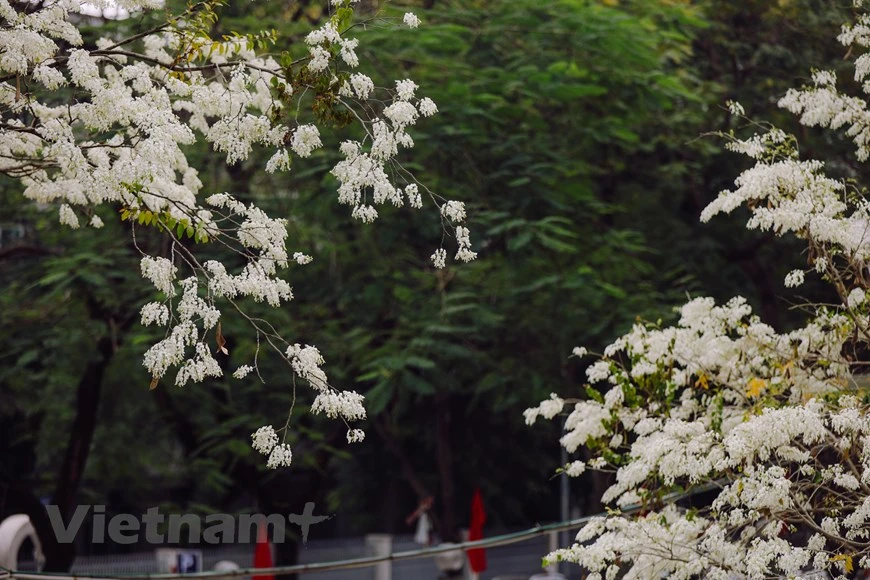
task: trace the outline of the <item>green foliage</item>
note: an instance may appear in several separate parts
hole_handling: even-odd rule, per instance
[[[384,57],[370,74],[384,83],[411,76],[439,106],[437,121],[416,127],[413,171],[420,181],[444,196],[473,201],[469,214],[481,257],[480,262],[436,272],[426,261],[442,233],[411,214],[386,216],[376,228],[339,224],[329,229],[299,226],[295,234],[319,249],[294,288],[307,320],[295,319],[294,334],[319,345],[337,382],[365,391],[372,418],[398,439],[424,483],[435,493],[442,487],[437,462],[436,397],[446,395],[459,518],[475,484],[492,500],[495,525],[555,517],[551,468],[558,460],[558,449],[546,439],[554,434],[528,431],[522,421],[522,410],[549,392],[568,390],[578,369],[566,359],[575,343],[601,344],[640,315],[651,315],[681,301],[685,272],[658,270],[651,262],[658,256],[625,200],[632,191],[647,189],[671,168],[658,153],[683,146],[669,135],[680,131],[678,111],[700,103],[693,78],[673,62],[691,56],[691,40],[701,22],[695,9],[676,7],[639,13],[593,3],[520,1],[481,4],[441,3],[421,16],[425,25],[416,31],[367,32],[367,44]],[[374,502],[385,478],[402,478],[394,456],[384,456],[377,430],[369,429],[369,441],[353,451],[354,463],[342,469],[343,496],[360,495],[363,506]],[[335,214],[327,180],[321,193],[295,174],[293,213]],[[251,191],[282,188],[257,184]]]
[[[335,384],[365,392],[372,420],[396,439],[422,481],[434,493],[444,487],[438,468],[435,399],[445,395],[460,521],[474,485],[482,486],[494,526],[556,518],[553,471],[559,459],[553,431],[525,428],[520,412],[553,392],[572,395],[583,367],[567,356],[577,343],[600,349],[638,317],[654,320],[701,287],[716,297],[745,294],[766,316],[788,323],[777,300],[777,269],[788,270],[763,241],[724,218],[703,229],[696,223],[701,207],[737,174],[735,160],[720,153],[721,142],[696,138],[705,131],[739,129],[721,106],[728,99],[740,100],[750,114],[805,72],[803,62],[831,62],[828,38],[843,19],[842,8],[811,0],[780,2],[624,2],[503,0],[437,1],[418,30],[357,29],[379,58],[375,70],[366,70],[381,86],[411,76],[439,106],[439,115],[415,128],[411,168],[420,181],[447,198],[467,200],[478,262],[435,272],[427,259],[444,233],[408,209],[389,211],[375,227],[356,225],[336,202],[329,153],[319,151],[284,175],[265,175],[261,158],[229,169],[205,148],[190,152],[208,191],[228,191],[287,218],[292,245],[315,256],[313,264],[290,271],[296,301],[269,318],[294,341],[319,345]],[[138,255],[133,248],[112,246],[125,222],[172,230],[185,243],[209,241],[194,225],[144,211],[105,215],[105,233],[57,231],[54,214],[13,201],[2,202],[3,219],[27,223],[40,246],[57,250],[49,256],[0,264],[4,291],[0,297],[0,414],[47,418],[27,435],[38,442],[39,491],[49,491],[75,408],[72,389],[106,324],[88,311],[90,299],[119,318],[134,316],[145,299],[136,275]],[[180,390],[162,383],[151,393],[139,360],[153,332],[134,323],[124,332],[108,374],[84,492],[93,498],[121,488],[132,501],[148,501],[166,481],[200,504],[229,505],[243,489],[256,494],[269,485],[248,442],[252,430],[282,417],[290,380],[261,384],[256,375]],[[389,481],[403,509],[415,504],[400,467],[370,423],[366,443],[348,450],[343,432],[308,418],[291,426],[294,468],[316,476],[301,495],[328,488],[340,515],[358,514],[358,528],[369,530],[384,518],[375,509]],[[301,34],[326,16],[321,2],[261,2],[229,3],[216,21],[205,10],[198,25],[213,36],[273,45],[286,68],[300,55]],[[251,338],[242,319],[222,320],[230,354],[226,370],[258,353],[264,376],[291,376]],[[298,116],[301,124],[310,114],[341,128],[347,115],[322,86]],[[811,150],[840,144],[801,139]],[[406,8],[387,6],[384,14],[399,19]],[[311,395],[300,387],[298,405],[310,405]],[[156,244],[144,227],[141,244]],[[254,316],[266,311],[261,305],[247,305]],[[736,235],[743,250],[729,254]],[[347,27],[339,9],[332,18]],[[194,441],[182,440],[188,426]]]

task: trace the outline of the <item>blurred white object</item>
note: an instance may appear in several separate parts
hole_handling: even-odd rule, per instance
[[[423,512],[419,517],[417,522],[417,526],[414,538],[415,543],[423,545],[430,545],[430,538],[431,524],[427,513]]]
[[[433,555],[433,558],[438,569],[442,572],[455,572],[460,570],[463,568],[465,560],[465,554],[463,550],[451,550]],[[442,547],[448,547],[446,546],[456,545],[452,543],[444,543],[439,546]]]
[[[15,514],[4,519],[0,525],[0,566],[12,570],[18,570],[18,555],[21,547],[26,539],[30,539],[33,545],[34,556],[37,566],[37,570],[41,570],[44,563],[44,558],[39,539],[27,514]]]
[[[392,536],[388,534],[369,534],[365,536],[365,542],[369,552],[372,556],[389,557],[392,551]],[[374,565],[374,580],[392,580],[392,565],[391,561],[387,559]]]
[[[240,566],[236,563],[232,561],[228,560],[221,560],[216,563],[213,568],[213,571],[218,572],[231,572],[239,570]],[[215,580],[224,580],[222,579],[230,580],[234,578],[239,578],[236,576],[226,576],[224,577],[215,577]]]

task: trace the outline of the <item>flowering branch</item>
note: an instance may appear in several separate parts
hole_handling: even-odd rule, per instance
[[[378,219],[378,205],[422,207],[417,183],[397,171],[399,150],[414,146],[409,130],[421,118],[437,113],[434,101],[417,95],[418,87],[411,79],[396,80],[394,88],[376,87],[373,80],[357,71],[359,39],[352,38],[355,0],[332,0],[329,19],[305,37],[306,58],[292,58],[288,53],[272,56],[267,51],[277,38],[274,32],[212,38],[209,31],[219,15],[220,0],[204,0],[190,5],[183,14],[121,40],[103,39],[88,47],[69,17],[81,9],[79,2],[52,1],[36,4],[0,2],[0,172],[20,181],[26,199],[57,207],[61,225],[102,227],[107,207],[130,223],[135,245],[137,227],[155,229],[170,240],[167,255],[153,255],[141,249],[141,273],[163,297],[141,307],[141,323],[166,327],[163,338],[146,351],[143,362],[152,377],[152,387],[172,371],[177,386],[223,375],[206,339],[211,333],[220,351],[227,353],[221,329],[222,305],[230,304],[255,330],[259,347],[251,365],[242,365],[232,374],[240,379],[257,368],[260,338],[290,366],[295,376],[305,380],[316,394],[310,410],[343,420],[348,426],[348,442],[362,441],[364,434],[348,424],[366,417],[361,394],[332,387],[322,369],[323,359],[316,347],[286,341],[268,322],[246,315],[237,300],[246,297],[278,307],[294,298],[290,284],[281,276],[292,266],[308,265],[313,257],[287,248],[287,222],[225,193],[205,194],[197,171],[185,154],[195,143],[205,141],[231,165],[247,159],[257,147],[272,150],[265,171],[289,171],[294,158],[304,159],[323,146],[318,124],[356,125],[365,138],[340,144],[342,159],[331,172],[339,181],[338,202],[351,207],[351,216],[368,224]],[[442,222],[456,226],[459,261],[473,260],[461,202],[436,202]],[[254,448],[269,455],[268,467],[288,466],[293,455],[284,440],[279,444],[273,427],[263,427],[253,435]],[[241,269],[224,259],[199,259],[199,246],[183,242],[185,237],[245,258]],[[116,7],[130,11],[157,8],[157,0],[123,0]],[[312,107],[315,124],[298,121],[303,101]],[[61,87],[75,96],[60,103],[55,95]],[[416,29],[420,19],[408,13],[403,24]],[[445,266],[443,246],[436,251],[435,266]],[[283,429],[285,439],[292,422],[289,416]]]
[[[731,138],[727,148],[753,158],[755,165],[738,176],[734,189],[721,192],[701,213],[702,222],[744,206],[751,211],[747,228],[793,235],[807,242],[810,269],[789,272],[784,285],[796,288],[813,272],[832,285],[841,302],[832,306],[816,305],[804,328],[781,334],[755,316],[743,297],[718,306],[709,298],[697,298],[682,306],[676,326],[638,324],[608,347],[587,369],[587,400],[570,403],[555,395],[525,413],[527,423],[568,412],[561,443],[570,454],[585,445],[594,456],[589,462],[573,461],[561,469],[568,476],[579,476],[588,469],[610,470],[616,477],[601,499],[614,506],[609,515],[593,520],[577,536],[574,545],[551,553],[548,560],[576,562],[593,573],[590,577],[713,578],[794,576],[809,570],[833,572],[843,578],[857,567],[870,568],[870,387],[864,369],[870,338],[870,208],[863,190],[825,174],[823,161],[800,159],[795,138],[773,127],[748,139]],[[796,114],[804,125],[840,130],[855,143],[858,160],[870,158],[870,113],[864,100],[839,93],[833,72],[814,72],[811,86],[788,91],[778,105]],[[666,500],[671,492],[713,485],[720,490],[708,505],[688,508]],[[870,47],[870,15],[862,15],[838,37],[842,43],[855,49]],[[870,53],[855,59],[855,79],[870,93]],[[640,502],[648,509],[636,515],[622,515],[620,508]],[[731,113],[742,117],[742,106],[730,103]],[[586,358],[586,349],[576,348],[574,355]]]

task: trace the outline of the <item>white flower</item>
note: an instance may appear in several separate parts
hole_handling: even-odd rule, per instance
[[[276,171],[289,171],[291,164],[289,153],[286,149],[281,148],[268,160],[266,167],[266,171],[269,173],[273,173]]]
[[[267,468],[272,469],[276,469],[279,467],[291,466],[292,457],[292,453],[288,444],[278,444],[272,449],[267,462]]]
[[[610,374],[610,363],[603,360],[599,360],[592,364],[586,371],[587,378],[590,383],[594,383],[603,381],[609,378]]]
[[[860,355],[867,345],[867,290],[863,287],[870,261],[870,205],[849,180],[828,178],[823,162],[802,159],[794,138],[776,129],[730,143],[727,148],[753,157],[755,164],[739,176],[732,191],[723,191],[702,213],[703,220],[744,207],[750,216],[747,228],[800,238],[808,244],[813,267],[842,294],[844,306],[817,305],[802,328],[781,333],[752,313],[747,300],[737,297],[720,306],[711,298],[694,298],[682,306],[677,324],[639,323],[604,349],[605,357],[586,369],[588,380],[608,386],[573,405],[559,443],[570,453],[584,445],[590,458],[585,467],[609,467],[616,472],[600,501],[621,509],[630,504],[646,505],[676,489],[700,491],[715,483],[711,501],[697,502],[698,509],[687,510],[670,501],[642,513],[610,512],[593,520],[578,534],[574,545],[552,553],[547,559],[580,563],[593,578],[727,578],[799,577],[812,565],[819,572],[851,572],[853,567],[870,565],[870,557],[861,552],[870,537],[870,497],[870,420],[859,388],[863,372]],[[812,85],[788,92],[778,105],[800,116],[801,124],[838,130],[854,141],[859,160],[870,159],[870,115],[866,98],[870,91],[870,15],[862,14],[855,25],[844,27],[839,40],[856,46],[855,81],[863,84],[860,98],[839,93],[833,72],[813,72]],[[804,283],[805,270],[793,270],[784,280],[789,288]],[[529,423],[552,405],[550,399],[524,413]],[[566,473],[584,470],[582,462],[564,466]],[[728,103],[732,115],[745,114],[737,103]]]
[[[182,363],[175,380],[176,386],[180,387],[185,385],[190,381],[197,382],[201,382],[208,377],[219,377],[223,374],[219,364],[212,355],[208,347],[203,342],[198,342],[194,345],[196,354],[194,358],[189,358]]]
[[[232,376],[237,379],[242,379],[246,377],[249,373],[253,371],[253,367],[246,365],[242,365],[234,371]]]
[[[578,357],[582,357],[586,355],[588,350],[584,347],[574,347],[572,351],[572,355]]]
[[[578,477],[586,471],[586,464],[582,461],[577,460],[565,466],[565,472],[568,476],[573,477]]]
[[[384,109],[384,116],[390,120],[395,127],[402,128],[406,126],[415,124],[418,115],[418,111],[413,105],[406,101],[397,101],[390,105]]]
[[[539,406],[540,415],[547,419],[551,419],[561,412],[564,406],[564,400],[559,397],[554,393],[551,392],[550,399],[543,401]]]
[[[804,283],[805,275],[803,270],[791,270],[787,275],[785,279],[785,286],[790,288],[799,286]]]
[[[183,321],[172,328],[170,334],[147,350],[143,358],[143,364],[154,378],[161,378],[170,367],[181,364],[185,360],[186,348],[196,343],[198,339],[198,328],[190,321]]]
[[[324,390],[328,388],[328,380],[325,372],[320,367],[325,361],[317,348],[309,345],[302,346],[298,344],[294,344],[288,348],[285,354],[290,361],[294,372],[301,378],[307,380],[316,390]]]
[[[460,261],[464,262],[468,262],[476,259],[477,255],[476,253],[471,251],[470,246],[471,243],[468,229],[462,226],[458,226],[456,229],[456,237],[458,245],[458,250],[455,258]]]
[[[359,429],[350,429],[347,433],[347,439],[348,443],[362,442],[365,438],[365,434],[363,430]]]
[[[350,76],[350,84],[359,99],[367,99],[374,90],[374,84],[371,78],[366,75],[359,73],[355,73]]]
[[[441,206],[441,215],[454,222],[463,222],[466,216],[465,204],[457,201],[448,201]]]
[[[252,447],[257,451],[263,454],[269,454],[278,443],[278,437],[272,426],[261,426],[257,431],[252,434]]]
[[[140,311],[141,317],[141,322],[143,326],[148,326],[154,323],[163,326],[167,324],[169,320],[169,310],[164,304],[157,302],[152,302],[144,305]]]
[[[140,263],[142,276],[151,281],[158,290],[169,296],[174,296],[176,292],[174,285],[177,269],[169,260],[161,257],[144,256]]]
[[[61,86],[66,84],[66,80],[62,72],[45,64],[40,64],[33,69],[33,75],[35,80],[50,90],[56,90]]]
[[[422,198],[418,188],[417,184],[411,183],[405,187],[404,192],[408,199],[411,207],[420,209],[422,206]]]
[[[850,293],[847,298],[847,304],[850,309],[855,309],[862,305],[866,301],[866,296],[864,290],[860,288],[854,288]]]
[[[604,458],[600,457],[596,457],[587,463],[588,467],[595,469],[602,469],[607,466],[607,462]]]
[[[435,251],[431,257],[431,259],[436,269],[441,269],[445,268],[447,254],[445,249],[440,248]]]
[[[832,86],[836,84],[836,74],[832,71],[814,71],[812,74],[812,79],[814,84],[821,86],[831,85]]]
[[[359,66],[359,59],[354,50],[359,46],[359,39],[343,39],[339,42],[341,47],[340,56],[348,66],[355,67]]]
[[[296,154],[304,158],[309,156],[313,150],[322,146],[319,131],[316,126],[309,124],[300,126],[295,131],[291,140],[291,147]]]
[[[433,100],[427,97],[425,97],[419,101],[418,106],[420,113],[425,117],[429,117],[437,113],[438,111],[437,107]]]
[[[72,208],[67,204],[62,204],[59,209],[59,220],[61,224],[66,225],[74,229],[78,229],[80,226],[78,218]]]
[[[420,24],[420,20],[414,13],[408,12],[404,14],[403,20],[404,24],[411,28],[417,28]]]
[[[738,102],[729,100],[726,104],[730,113],[735,116],[745,116],[745,111],[742,105]]]
[[[378,212],[374,207],[369,205],[360,205],[355,207],[352,213],[352,217],[361,221],[364,223],[372,223],[378,218]]]
[[[311,406],[311,412],[315,414],[322,413],[331,418],[341,417],[347,421],[362,420],[367,416],[362,402],[365,397],[353,391],[344,391],[324,390],[318,394]]]
[[[542,402],[536,407],[526,409],[523,413],[527,425],[532,425],[536,420],[539,415],[547,419],[551,419],[560,413],[564,407],[565,401],[554,393],[551,393],[550,398]]]
[[[314,72],[320,72],[326,69],[329,65],[330,53],[320,45],[310,47],[310,60],[308,66],[309,69]]]
[[[327,21],[322,28],[310,32],[306,37],[305,42],[310,46],[326,43],[330,43],[334,44],[339,42],[341,37],[332,21]]]
[[[401,101],[408,101],[414,97],[414,93],[418,86],[419,85],[408,79],[403,80],[397,80],[396,83],[397,98]]]
[[[412,125],[417,122],[417,110],[412,104],[405,101],[397,101],[384,110],[384,116],[392,122],[394,127],[402,129],[408,125]]]
[[[339,148],[340,152],[346,157],[351,158],[357,157],[360,151],[360,147],[359,143],[352,141],[345,141],[341,143]]]
[[[304,254],[300,252],[295,252],[293,255],[293,259],[297,264],[301,265],[305,265],[313,261],[313,258],[309,255]]]

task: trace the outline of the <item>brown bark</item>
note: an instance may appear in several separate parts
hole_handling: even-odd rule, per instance
[[[449,542],[457,542],[459,539],[456,516],[455,495],[452,446],[450,434],[450,420],[449,397],[447,393],[439,391],[435,396],[436,446],[436,458],[441,488],[441,531],[442,541]]]
[[[57,506],[66,524],[75,509],[75,497],[80,485],[85,469],[96,424],[103,378],[106,370],[111,361],[114,352],[112,337],[104,336],[98,342],[99,356],[88,363],[77,387],[76,404],[76,414],[72,425],[63,463],[56,480],[56,487],[51,503]],[[73,544],[59,546],[51,559],[47,553],[45,571],[68,571],[75,557]],[[50,538],[40,533],[40,540],[44,542],[55,540],[53,532]]]

